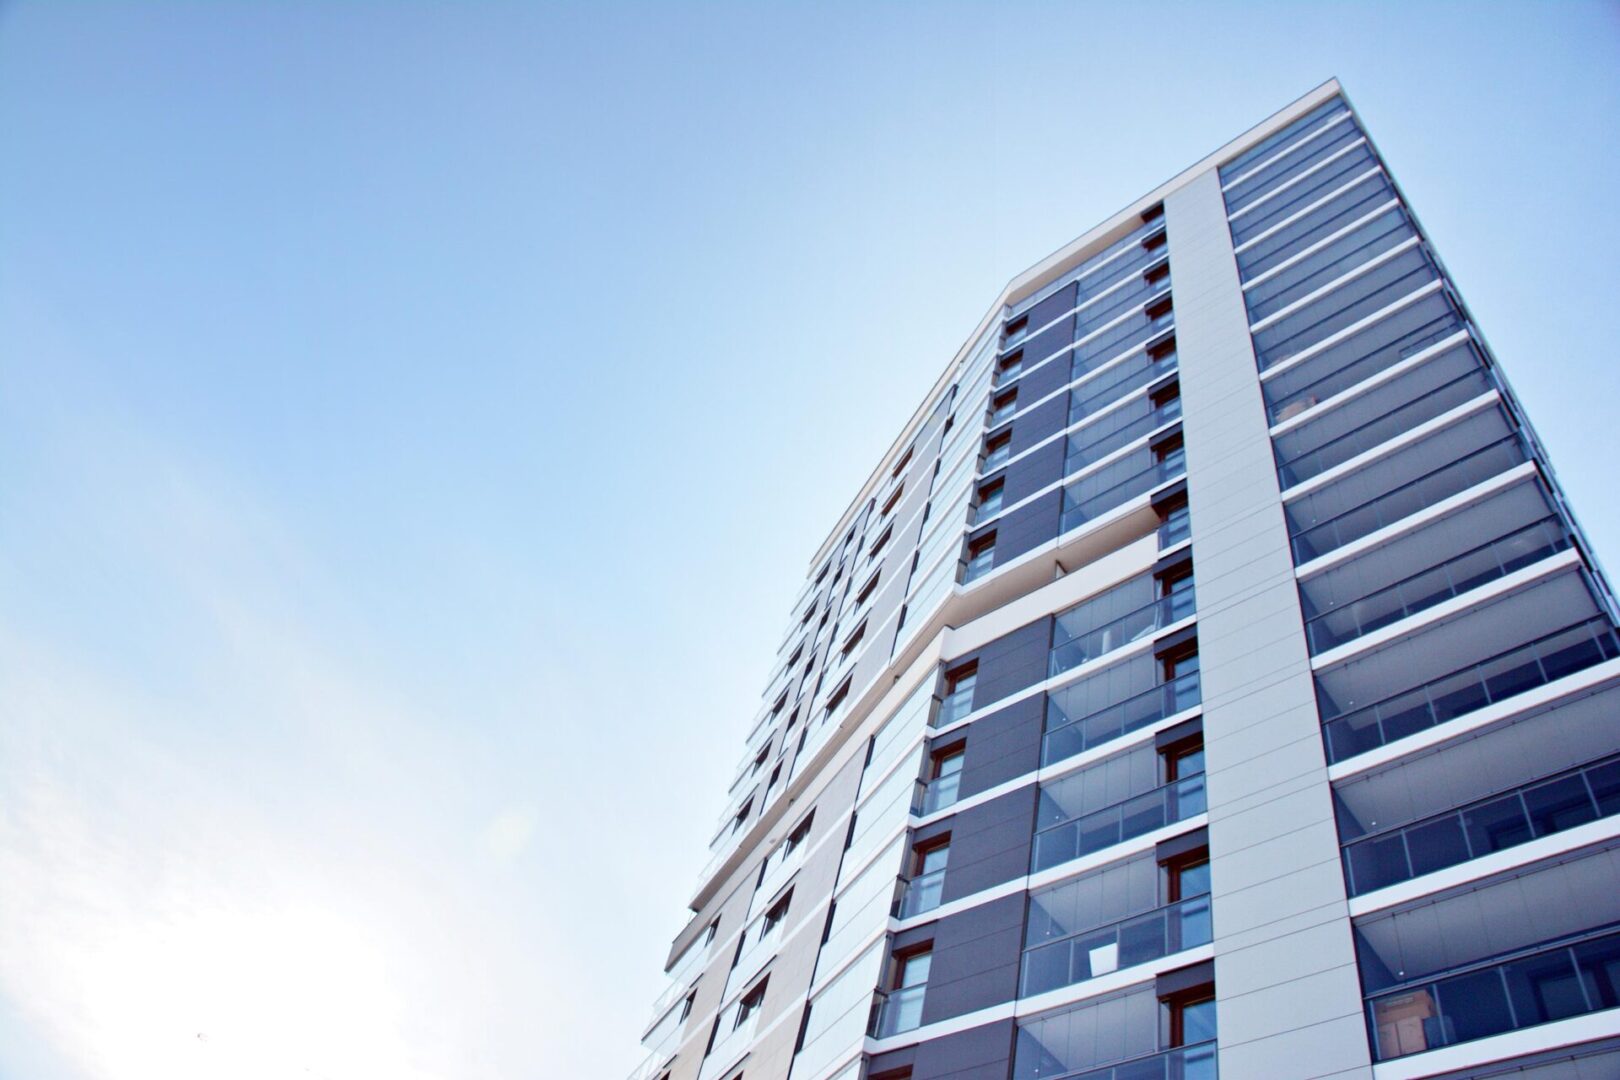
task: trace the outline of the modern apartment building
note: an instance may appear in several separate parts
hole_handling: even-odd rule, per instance
[[[739,764],[645,1035],[649,1056],[632,1080],[1278,1080],[1312,1077],[1620,1078],[1620,650],[1615,603],[1521,406],[1354,110],[1331,81],[1206,158],[1009,283],[812,558]]]

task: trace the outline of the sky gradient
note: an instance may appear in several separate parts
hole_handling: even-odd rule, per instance
[[[805,564],[927,389],[1010,277],[1320,82],[1339,76],[1468,300],[1543,438],[1602,560],[1620,567],[1620,510],[1610,492],[1620,375],[1598,318],[1619,294],[1620,15],[1604,4],[961,5],[13,3],[0,4],[0,1076],[48,1080],[324,1077],[621,1079],[642,1057],[636,1045]]]

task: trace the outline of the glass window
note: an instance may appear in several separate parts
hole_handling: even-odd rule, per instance
[[[897,965],[896,988],[908,988],[926,984],[930,972],[932,955],[929,950],[902,957]]]
[[[992,427],[1001,423],[1012,416],[1015,411],[1018,393],[1016,386],[998,395],[993,400],[987,423]]]
[[[989,473],[1000,467],[1010,459],[1011,431],[999,434],[986,441],[986,452],[982,467],[982,472]]]
[[[738,1006],[737,1015],[734,1027],[739,1027],[762,1006],[765,996],[767,980],[765,980],[742,998]]]
[[[997,480],[980,488],[978,494],[978,503],[976,520],[986,520],[1000,512],[1003,504],[1004,481]]]
[[[993,568],[995,552],[996,535],[994,531],[969,542],[967,553],[968,556],[963,576],[964,583],[973,581],[987,573]]]
[[[767,913],[763,921],[760,935],[761,939],[769,935],[784,920],[789,909],[792,896],[791,888],[782,898],[777,901]]]
[[[1212,997],[1172,1005],[1172,1015],[1171,1046],[1188,1046],[1213,1040],[1217,1037],[1216,1000]]]

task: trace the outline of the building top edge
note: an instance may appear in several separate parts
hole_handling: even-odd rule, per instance
[[[807,573],[814,573],[835,539],[841,535],[864,499],[870,496],[893,459],[915,435],[962,362],[1007,307],[1032,294],[1105,246],[1121,226],[1208,170],[1263,139],[1336,94],[1345,96],[1338,78],[1332,77],[1175,175],[1011,279],[944,368],[939,376],[810,558]]]

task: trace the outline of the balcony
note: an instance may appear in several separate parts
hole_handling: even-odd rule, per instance
[[[1551,777],[1382,834],[1366,837],[1346,846],[1343,853],[1350,895],[1359,895],[1551,835],[1620,812],[1620,755]]]
[[[1375,1059],[1382,1061],[1614,1008],[1620,1003],[1615,972],[1620,971],[1620,934],[1611,932],[1557,947],[1524,951],[1508,960],[1481,965],[1371,999],[1368,1003]]]
[[[1291,541],[1296,564],[1304,564],[1513,468],[1528,459],[1519,435],[1511,434],[1320,522],[1299,522]],[[1292,524],[1295,520],[1294,508],[1288,514]]]
[[[1150,1056],[1138,1058],[1101,1068],[1076,1072],[1015,1074],[1017,1080],[1064,1080],[1218,1080],[1217,1065],[1217,1042],[1210,1041],[1190,1046],[1177,1048]]]
[[[920,1026],[926,984],[878,993],[870,1030],[873,1037],[882,1039],[912,1030]]]
[[[1171,512],[1157,530],[1158,547],[1162,551],[1170,548],[1190,538],[1190,512],[1187,506],[1181,506]]]
[[[934,727],[944,727],[968,715],[973,709],[973,683],[968,683],[942,699],[934,720]]]
[[[908,882],[900,899],[896,913],[899,918],[908,919],[936,909],[941,904],[943,883],[946,867],[941,868],[913,878]]]
[[[1210,897],[1203,894],[1112,924],[1082,931],[1066,939],[1045,943],[1024,952],[1019,997],[1028,997],[1172,955],[1183,950],[1212,942]]]
[[[1320,162],[1328,160],[1336,153],[1363,137],[1353,120],[1340,119],[1336,124],[1326,124],[1294,143],[1280,154],[1234,180],[1228,181],[1225,189],[1228,214],[1236,214]]]
[[[1173,327],[1175,322],[1173,310],[1152,314],[1144,310],[1125,318],[1113,326],[1098,331],[1096,335],[1077,344],[1071,358],[1071,380],[1079,377],[1099,365],[1101,361],[1110,360],[1135,345],[1152,338]],[[1165,297],[1170,294],[1166,288]]]
[[[987,574],[994,567],[995,547],[991,545],[969,557],[964,564],[962,579],[963,584],[968,584]]]
[[[913,804],[913,812],[919,816],[926,816],[954,805],[959,800],[960,771],[937,777],[925,784],[919,781],[920,790]]]
[[[1421,297],[1401,300],[1379,320],[1284,370],[1277,371],[1262,383],[1270,423],[1278,424],[1361,383],[1396,364],[1464,331],[1463,318],[1438,286]]]
[[[1141,639],[1193,615],[1196,609],[1194,589],[1189,587],[1157,600],[1102,626],[1052,646],[1049,664],[1049,677],[1059,675]]]
[[[1193,672],[1075,720],[1065,720],[1052,726],[1052,714],[1062,712],[1049,705],[1048,730],[1043,737],[1042,764],[1049,765],[1157,722],[1201,703],[1199,673]]]
[[[1064,464],[1064,475],[1068,476],[1102,459],[1111,453],[1182,417],[1181,399],[1176,397],[1156,408],[1145,398],[1108,414],[1094,423],[1080,429],[1069,437]]]
[[[1124,396],[1178,369],[1178,356],[1173,350],[1156,358],[1145,352],[1141,352],[1111,367],[1097,377],[1075,386],[1071,393],[1067,424],[1073,425]]]
[[[1162,460],[1153,460],[1151,451],[1144,449],[1071,484],[1065,490],[1060,532],[1066,533],[1118,507],[1164,483],[1184,475],[1186,467],[1184,451],[1178,449]]]
[[[1382,261],[1365,265],[1329,287],[1327,292],[1252,332],[1259,370],[1266,371],[1327,341],[1331,337],[1439,279],[1439,274],[1421,246],[1414,246]]]
[[[1312,654],[1321,653],[1434,606],[1567,549],[1571,542],[1558,520],[1551,516],[1474,548],[1429,569],[1371,593],[1343,603],[1306,621],[1306,631]],[[1309,593],[1308,583],[1301,590]]]
[[[1491,377],[1474,362],[1472,348],[1465,347],[1428,362],[1412,372],[1331,410],[1328,414],[1275,439],[1280,484],[1286,490],[1378,446],[1493,389]],[[1436,385],[1433,377],[1457,366],[1463,370]]]
[[[1353,711],[1328,718],[1323,726],[1329,761],[1337,763],[1523,693],[1620,655],[1620,643],[1606,618],[1598,617],[1550,634]]]
[[[1204,777],[1201,773],[1168,784],[1101,810],[1044,828],[1035,834],[1035,848],[1030,863],[1030,873],[1049,869],[1085,855],[1092,855],[1139,836],[1203,813],[1207,806],[1204,790]]]

